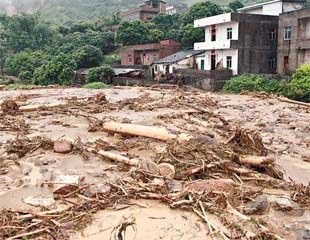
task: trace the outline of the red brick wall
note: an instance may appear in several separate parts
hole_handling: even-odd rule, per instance
[[[151,65],[153,62],[153,55],[156,54],[158,59],[161,59],[165,57],[173,54],[181,50],[181,43],[176,42],[172,40],[164,40],[166,41],[162,41],[159,43],[155,43],[139,45],[130,46],[125,49],[121,54],[121,64],[124,65]],[[127,61],[129,60],[129,55],[131,55],[132,62]]]

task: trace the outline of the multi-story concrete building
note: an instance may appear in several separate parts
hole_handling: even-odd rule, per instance
[[[278,16],[274,16],[250,14],[232,13],[227,13],[194,21],[194,27],[201,27],[205,29],[205,41],[194,44],[194,50],[204,50],[205,53],[197,57],[199,68],[201,70],[213,70],[223,68],[227,68],[232,70],[234,75],[245,73],[276,73],[277,43]]]
[[[305,0],[275,0],[267,2],[245,7],[237,10],[241,13],[252,14],[267,15],[278,16],[282,13],[298,10],[304,7],[304,4]]]
[[[143,4],[140,5],[136,8],[123,13],[123,19],[127,21],[135,20],[148,21],[149,21],[156,16],[161,13],[166,13],[166,2],[162,0],[145,0]]]
[[[184,3],[183,4],[173,5],[167,5],[166,10],[166,14],[170,15],[179,14],[185,13],[188,9],[188,5]]]
[[[180,51],[182,44],[178,42],[171,40],[164,40],[157,43],[144,44],[138,45],[128,46],[121,54],[121,65],[150,65],[158,60]]]
[[[279,18],[278,45],[278,73],[283,74],[292,74],[300,65],[305,64],[310,64],[310,8],[305,8],[300,10],[281,14]]]

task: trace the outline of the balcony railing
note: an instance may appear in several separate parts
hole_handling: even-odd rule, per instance
[[[238,40],[223,40],[225,41],[203,42],[195,43],[194,45],[194,49],[197,50],[207,50],[224,49],[237,48],[238,42]]]

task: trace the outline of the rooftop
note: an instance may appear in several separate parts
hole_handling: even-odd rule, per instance
[[[187,58],[200,54],[205,51],[189,50],[184,50],[186,51],[181,51],[166,57],[159,60],[153,63],[157,64],[170,63],[174,63]]]
[[[278,2],[282,2],[299,3],[303,3],[306,1],[304,0],[272,0],[274,1],[269,1],[253,5],[248,6],[238,9],[239,12],[241,12],[245,10],[247,10],[259,8],[264,6],[265,5],[266,5]]]

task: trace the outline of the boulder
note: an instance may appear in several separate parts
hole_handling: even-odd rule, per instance
[[[73,146],[71,142],[64,140],[56,140],[54,143],[54,150],[57,154],[58,153],[66,154],[71,152],[73,148]]]
[[[57,176],[55,180],[55,185],[56,185],[55,189],[53,193],[55,194],[62,195],[66,195],[78,189],[79,186],[81,182],[81,177],[76,175],[67,176],[61,175],[63,176]]]
[[[32,206],[39,207],[43,207],[47,208],[52,206],[56,203],[53,197],[38,196],[34,197],[35,196],[30,196],[28,197],[23,199],[23,202]]]
[[[251,215],[256,214],[260,215],[266,213],[269,209],[270,205],[268,199],[269,198],[265,195],[263,194],[258,196],[257,196],[255,200],[247,203],[245,207],[244,208],[244,213],[247,215]]]
[[[166,163],[162,163],[158,165],[159,171],[161,176],[163,176],[169,179],[173,179],[175,175],[175,169],[173,165]]]
[[[296,203],[293,201],[288,197],[276,197],[271,203],[272,207],[277,210],[285,212],[287,215],[294,216],[301,216],[304,214],[304,210]]]
[[[203,180],[190,183],[185,187],[187,187],[189,191],[200,192],[209,192],[213,191],[222,192],[228,192],[232,191],[235,185],[234,181],[230,179],[213,179],[211,180]]]

